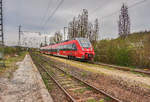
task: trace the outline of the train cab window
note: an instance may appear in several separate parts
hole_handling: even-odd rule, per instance
[[[77,49],[75,42],[73,45],[72,43],[72,50],[76,51]]]
[[[68,50],[72,50],[72,44],[69,44],[68,46]]]
[[[90,48],[91,46],[91,44],[89,40],[85,38],[78,38],[78,40],[80,44],[83,48]]]

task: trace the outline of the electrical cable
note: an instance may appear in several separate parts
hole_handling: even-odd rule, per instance
[[[57,6],[52,13],[48,18],[44,24],[43,27],[44,30],[44,27],[55,14],[61,5],[63,4],[64,0],[61,0]]]

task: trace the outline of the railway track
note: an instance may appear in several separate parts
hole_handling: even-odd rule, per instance
[[[135,72],[147,75],[150,75],[150,69],[143,70],[139,69],[135,68],[137,69],[134,69],[127,67],[120,66],[108,64],[106,64],[98,62],[82,62],[85,63],[93,64],[97,65],[106,66],[120,70],[125,71]],[[59,58],[67,59],[69,58],[61,57]]]
[[[40,63],[38,63],[38,65],[41,69],[47,73],[50,78],[54,81],[65,94],[69,99],[69,102],[122,102],[122,101],[116,98],[101,90],[96,88],[96,87],[91,85],[84,81],[74,76],[69,73],[68,73],[55,65],[47,61],[47,59],[45,57],[38,55],[31,54],[32,58],[34,57],[34,62],[38,56],[40,59]],[[50,67],[48,68],[48,65]],[[50,69],[51,70],[47,70],[49,69]]]

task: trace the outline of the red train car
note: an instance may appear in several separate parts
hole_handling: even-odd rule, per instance
[[[74,38],[76,39],[69,40],[56,44],[43,47],[40,48],[40,52],[46,54],[54,55],[59,56],[68,57],[70,60],[70,58],[73,59],[77,58],[80,59],[89,60],[93,60],[93,59],[95,55],[94,50],[89,40],[85,38]]]

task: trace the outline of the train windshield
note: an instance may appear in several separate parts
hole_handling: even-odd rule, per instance
[[[78,38],[78,40],[80,44],[83,48],[90,48],[91,46],[91,44],[89,40],[85,38]]]

